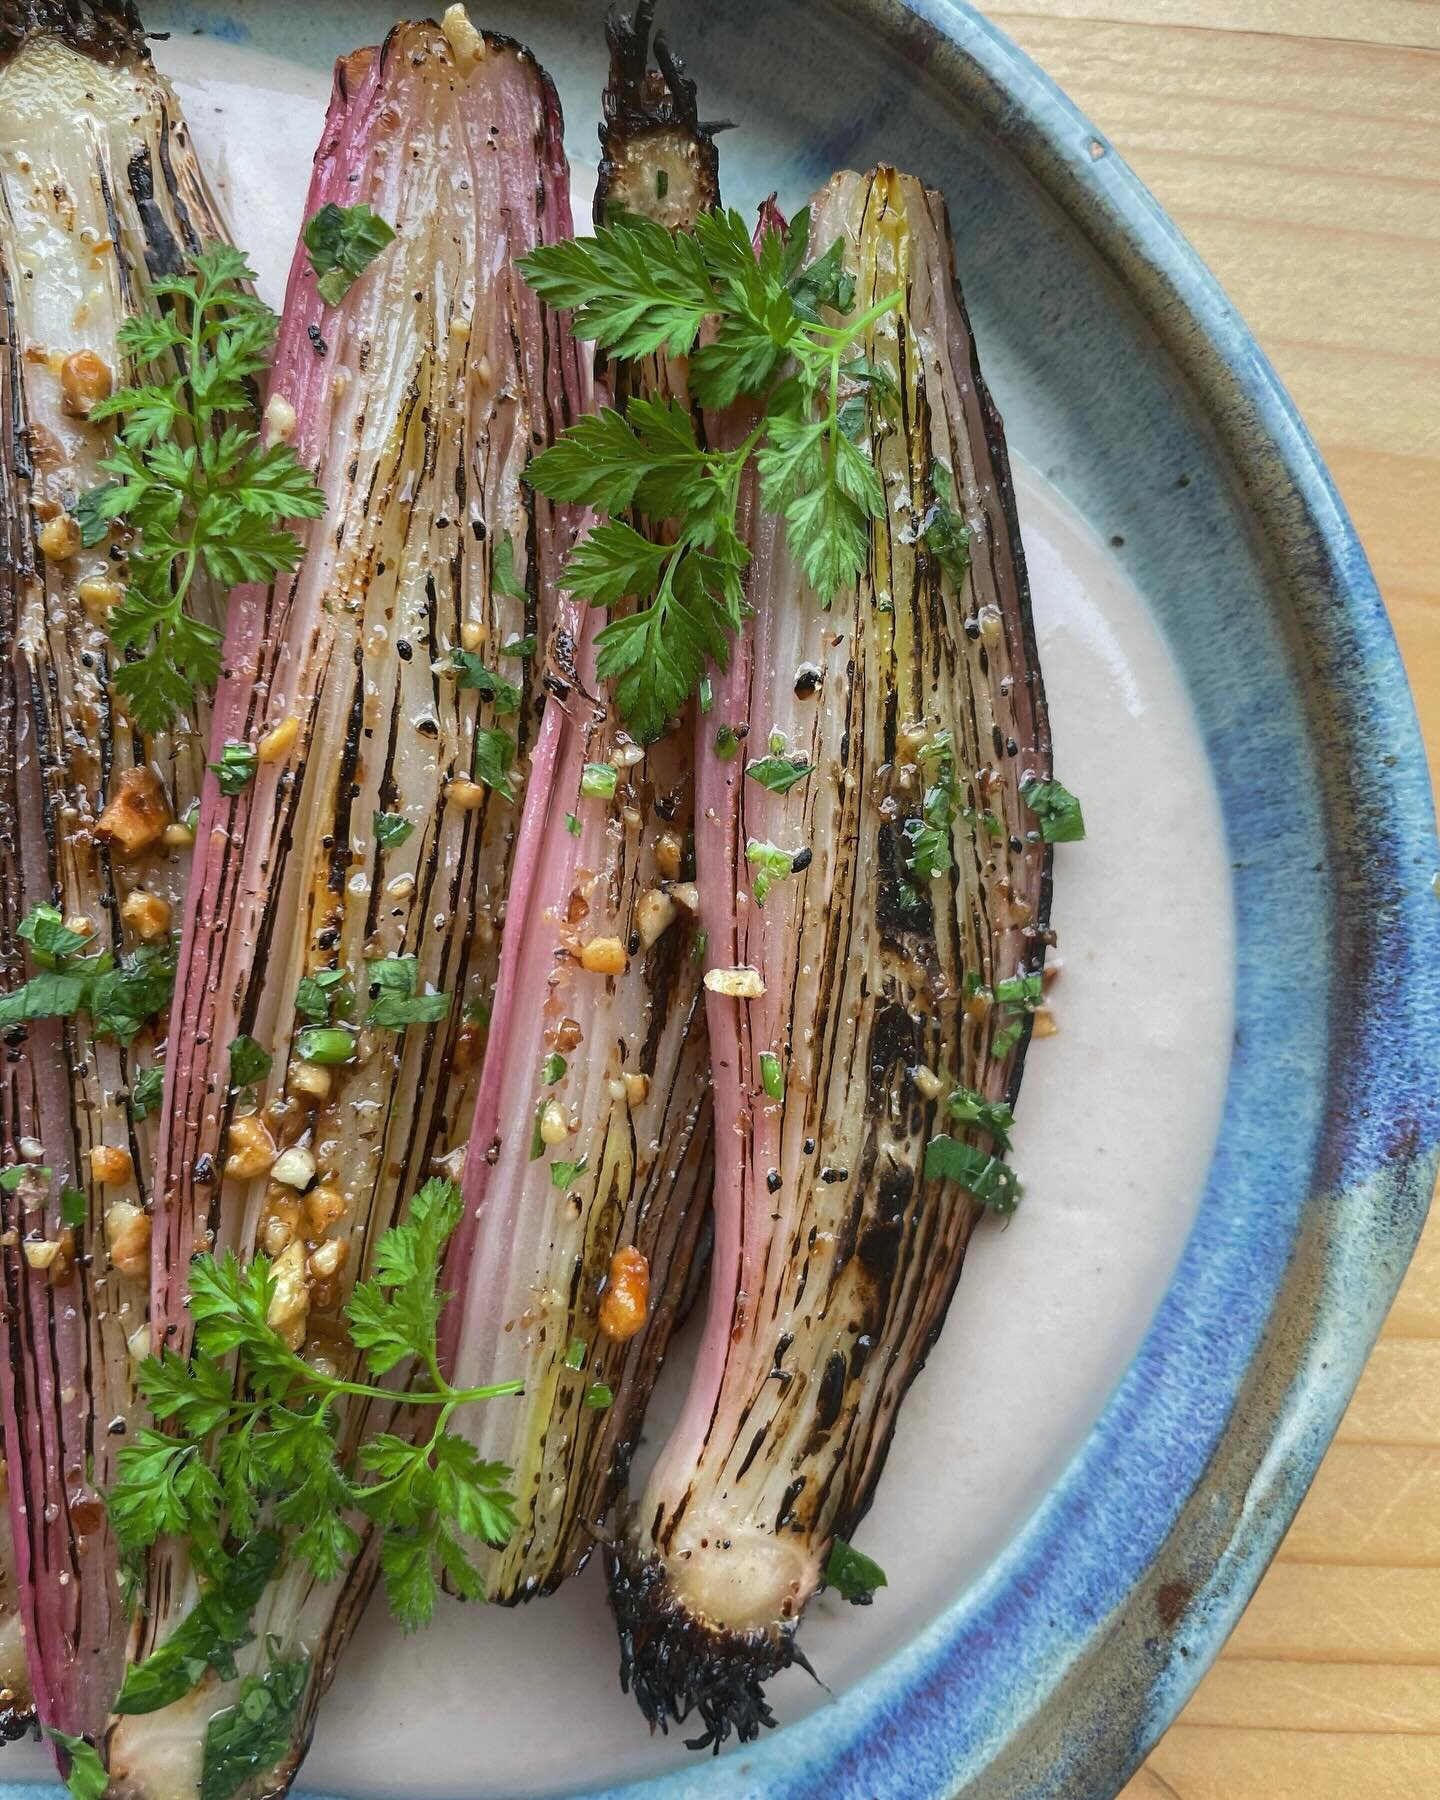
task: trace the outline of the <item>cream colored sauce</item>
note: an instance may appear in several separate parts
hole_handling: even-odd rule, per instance
[[[949,1604],[1013,1535],[1074,1452],[1133,1353],[1170,1277],[1194,1215],[1219,1122],[1232,1026],[1233,946],[1227,859],[1215,792],[1182,682],[1144,602],[1112,555],[1040,476],[1021,464],[1016,478],[1060,775],[1083,799],[1089,839],[1057,848],[1055,914],[1063,972],[1050,994],[1060,1032],[1031,1047],[1013,1155],[1027,1194],[1012,1222],[981,1224],[947,1329],[903,1409],[887,1475],[857,1543],[887,1569],[890,1586],[864,1611],[823,1596],[804,1624],[804,1648],[834,1695],[876,1665]],[[597,1562],[556,1597],[512,1611],[443,1605],[427,1635],[404,1639],[376,1603],[342,1664],[301,1783],[312,1792],[360,1796],[561,1794],[672,1768],[688,1758],[679,1733],[652,1739],[616,1681],[617,1651]],[[280,303],[328,85],[311,71],[234,47],[176,40],[156,47],[157,60],[176,74],[197,144],[273,304]],[[825,1705],[828,1693],[795,1670],[771,1687],[782,1717]],[[674,1415],[688,1354],[680,1345],[651,1415],[651,1447]],[[40,1767],[28,1745],[7,1750],[7,1775],[19,1779]],[[575,179],[577,223],[589,220],[589,173]]]

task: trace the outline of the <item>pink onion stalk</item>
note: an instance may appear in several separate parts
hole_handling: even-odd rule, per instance
[[[127,1629],[114,1544],[100,1499],[138,1414],[130,1340],[145,1327],[148,1220],[144,1212],[156,1124],[129,1095],[163,1053],[172,912],[177,922],[192,859],[183,820],[200,790],[209,715],[202,696],[172,731],[148,736],[131,724],[110,685],[118,661],[104,619],[123,589],[122,537],[82,544],[74,514],[79,496],[107,480],[98,463],[112,451],[114,424],[88,421],[86,400],[133,377],[118,338],[124,321],[176,304],[151,294],[153,279],[178,273],[205,244],[225,237],[169,84],[153,70],[133,9],[117,4],[0,7],[0,636],[0,930],[8,1004],[0,1141],[4,1333],[0,1378],[9,1510],[4,1597],[0,1603],[0,1735],[13,1735],[34,1707],[42,1724],[76,1736],[101,1732],[122,1670]],[[25,1019],[20,986],[46,974],[44,960],[18,929],[37,906],[52,906],[79,935],[72,956],[151,966],[157,1013],[132,1033],[79,1011]],[[194,616],[217,626],[223,597],[202,575],[186,601]]]
[[[487,1057],[465,1170],[466,1217],[453,1242],[447,1284],[463,1296],[447,1313],[449,1378],[457,1382],[523,1379],[524,1398],[502,1408],[473,1408],[462,1422],[482,1456],[513,1468],[519,1526],[508,1545],[486,1557],[489,1597],[509,1603],[549,1591],[582,1565],[604,1536],[686,1288],[709,1194],[711,1143],[708,1060],[701,986],[703,944],[691,853],[697,818],[688,722],[647,750],[625,732],[594,675],[598,613],[565,605],[555,666],[571,672],[546,714],[541,743],[554,736],[553,780],[530,783]],[[630,19],[612,15],[606,27],[612,54],[596,216],[616,201],[680,230],[718,199],[714,145],[697,123],[694,86],[668,53],[661,73],[648,71],[649,6]],[[619,399],[638,392],[684,398],[684,366],[654,359],[613,369]]]
[[[522,906],[528,863],[516,858],[524,787],[548,788],[555,733],[542,725],[545,647],[555,626],[555,579],[577,523],[524,486],[526,463],[589,403],[589,377],[563,319],[545,313],[515,270],[525,253],[572,231],[557,96],[533,58],[510,40],[476,32],[454,7],[444,23],[397,25],[383,46],[342,60],[304,212],[368,205],[396,234],[335,305],[322,298],[305,244],[296,247],[266,416],[315,470],[329,506],[294,577],[238,596],[226,645],[212,760],[230,743],[255,747],[256,777],[230,796],[208,781],[198,831],[203,861],[187,910],[175,1007],[181,1034],[167,1071],[156,1194],[151,1319],[156,1342],[186,1348],[186,1264],[197,1249],[270,1255],[278,1286],[269,1321],[292,1345],[346,1376],[357,1366],[339,1311],[382,1234],[432,1172],[458,1173],[468,1134],[507,906]],[[157,1712],[120,1718],[110,1740],[111,1777],[142,1796],[208,1793],[206,1734],[270,1652],[309,1663],[288,1746],[264,1781],[272,1793],[288,1784],[308,1741],[317,1704],[374,1580],[374,1540],[357,1517],[362,1548],[338,1580],[321,1586],[302,1564],[285,1564],[262,1596],[234,1680],[207,1683]],[[165,1642],[199,1594],[184,1544],[163,1540],[150,1555],[142,1656]],[[364,1023],[381,962],[404,963],[425,1018],[401,1027]],[[379,1429],[407,1430],[403,1410],[356,1398],[338,1420],[342,1453]],[[231,1080],[230,1045],[243,1034],[273,1059],[268,1073],[242,1085]],[[502,733],[515,759],[507,771],[493,760]]]
[[[1021,789],[1051,775],[1049,736],[1001,425],[979,375],[940,197],[889,169],[836,177],[813,203],[812,253],[841,239],[862,312],[897,288],[903,300],[868,331],[862,354],[882,378],[856,383],[860,431],[888,496],[859,586],[825,609],[797,573],[776,520],[761,516],[751,534],[750,621],[697,734],[697,872],[708,939],[706,978],[718,1145],[709,1315],[685,1409],[644,1490],[610,1571],[626,1679],[652,1723],[700,1715],[702,1744],[752,1736],[770,1720],[763,1683],[799,1656],[794,1633],[837,1537],[849,1537],[872,1499],[901,1400],[943,1322],[983,1194],[1013,1205],[999,1138],[963,1122],[950,1097],[961,1086],[986,1106],[1014,1103],[1047,939],[1050,855]],[[937,1137],[976,1153],[970,1187],[935,1174]],[[748,731],[742,760],[717,755],[717,726]]]

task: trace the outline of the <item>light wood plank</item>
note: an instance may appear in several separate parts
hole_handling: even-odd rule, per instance
[[[1278,1733],[1176,1726],[1150,1758],[1150,1770],[1165,1784],[1159,1792],[1176,1800],[1364,1800],[1431,1800],[1437,1766],[1437,1739],[1391,1734]]]
[[[1440,1567],[1440,1447],[1394,1447],[1344,1442],[1332,1446],[1281,1549],[1279,1560],[1338,1565]]]
[[[1261,0],[1010,0],[992,15],[1018,37],[1026,21],[1036,18],[1057,19],[1076,24],[1099,21],[1140,25],[1190,26],[1207,30],[1365,41],[1372,44],[1440,48],[1440,14],[1431,0]]]
[[[1440,750],[1440,292],[1440,6],[1435,0],[1008,0],[995,16],[1074,98],[1168,208],[1240,307],[1307,417],[1370,554],[1412,678],[1432,763]],[[1426,1231],[1375,1358],[1291,1533],[1218,1664],[1127,1791],[1124,1800],[1423,1800],[1440,1795],[1440,1215]]]

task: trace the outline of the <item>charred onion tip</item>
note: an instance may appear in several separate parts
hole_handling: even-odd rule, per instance
[[[609,1602],[617,1623],[621,1651],[620,1686],[634,1696],[648,1723],[664,1732],[697,1714],[705,1729],[700,1737],[685,1739],[686,1748],[719,1750],[733,1735],[740,1743],[752,1742],[777,1722],[764,1696],[763,1683],[794,1664],[815,1673],[796,1645],[794,1625],[747,1632],[717,1629],[688,1611],[673,1590],[664,1564],[625,1541],[606,1554]]]

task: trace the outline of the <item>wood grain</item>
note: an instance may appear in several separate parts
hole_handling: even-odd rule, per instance
[[[1064,87],[1157,194],[1233,296],[1303,410],[1366,543],[1409,668],[1433,769],[1440,766],[1440,0],[1010,0],[992,15]],[[1124,1795],[1124,1800],[1427,1800],[1440,1795],[1440,1215],[1438,1209],[1341,1430],[1279,1555],[1220,1660]]]

